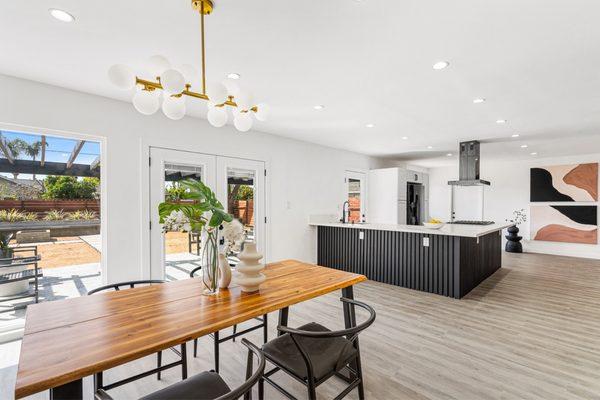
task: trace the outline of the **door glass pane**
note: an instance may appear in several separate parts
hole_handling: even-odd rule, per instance
[[[165,279],[170,280],[176,280],[188,278],[190,271],[200,265],[200,240],[197,235],[181,232],[167,232],[164,237],[165,247]],[[194,166],[174,164],[165,164],[165,195],[164,200],[167,202],[176,202],[180,203],[193,202],[192,200],[185,200],[181,198],[184,191],[180,183],[183,180],[191,179],[199,181],[202,181],[203,171],[201,166]]]
[[[236,168],[227,168],[227,211],[240,221],[244,227],[246,241],[255,242],[255,229],[254,196],[256,188],[255,177],[255,171],[246,169]],[[238,263],[237,255],[240,251],[232,250],[227,256],[233,264]]]
[[[348,178],[348,195],[349,211],[349,215],[348,222],[361,222],[362,212],[361,183],[361,179]]]

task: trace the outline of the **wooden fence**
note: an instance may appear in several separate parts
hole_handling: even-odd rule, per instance
[[[38,216],[42,216],[51,210],[62,210],[65,212],[81,211],[88,210],[96,212],[99,216],[100,212],[100,207],[99,200],[0,200],[0,210],[7,210],[14,209],[23,212],[33,212],[38,214]]]
[[[254,226],[254,213],[253,200],[249,200],[245,201],[243,200],[234,201],[233,208],[233,216],[238,219],[239,219],[241,223],[247,226]]]

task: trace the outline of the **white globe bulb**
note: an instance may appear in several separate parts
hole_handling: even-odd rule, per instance
[[[256,106],[257,110],[254,115],[258,121],[262,121],[263,122],[268,120],[271,111],[269,105],[265,103],[260,103]]]
[[[223,126],[227,123],[228,117],[226,111],[221,107],[213,107],[209,109],[207,115],[207,119],[211,125],[218,128]]]
[[[121,89],[125,90],[129,90],[134,87],[136,82],[135,75],[131,69],[126,65],[121,64],[117,64],[110,67],[108,71],[108,75],[109,79],[113,84]]]
[[[197,71],[195,67],[189,64],[184,64],[177,68],[183,75],[187,84],[195,85],[200,82],[199,81],[199,76]]]
[[[228,78],[224,80],[223,79],[222,83],[227,89],[228,94],[231,96],[237,96],[240,92],[240,88],[237,82],[230,78]]]
[[[147,64],[148,62],[148,70],[153,78],[161,76],[165,71],[171,68],[170,62],[167,59],[167,58],[161,55],[154,55],[148,59]]]
[[[234,125],[238,131],[245,132],[246,132],[252,128],[253,121],[249,113],[235,113],[234,118]]]
[[[252,97],[249,93],[244,91],[240,91],[234,98],[234,100],[238,106],[238,110],[249,110],[252,105]]]
[[[174,69],[167,69],[161,76],[161,84],[165,93],[170,94],[178,94],[184,91],[186,82],[184,77],[182,73]]]
[[[211,103],[216,104],[222,104],[228,99],[228,95],[226,87],[220,83],[216,82],[208,85],[207,92],[209,98]]]
[[[176,97],[168,96],[163,100],[162,109],[163,113],[169,118],[174,120],[178,120],[184,117],[186,112],[186,105],[185,101],[183,97]]]
[[[160,105],[159,102],[159,97],[153,93],[149,91],[141,90],[136,92],[133,98],[133,104],[137,111],[145,115],[150,115],[155,113],[158,109]]]

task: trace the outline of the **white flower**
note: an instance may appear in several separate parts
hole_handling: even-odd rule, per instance
[[[230,222],[223,222],[223,228],[221,234],[224,240],[224,249],[226,255],[232,252],[239,252],[243,243],[245,239],[245,235],[244,226],[236,219],[234,219]]]
[[[164,220],[163,228],[163,232],[179,231],[182,232],[189,232],[191,229],[190,221],[189,220],[182,211],[172,211]]]

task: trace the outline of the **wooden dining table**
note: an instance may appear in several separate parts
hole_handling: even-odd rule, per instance
[[[292,260],[267,264],[264,273],[267,279],[258,292],[245,293],[236,285],[210,296],[204,295],[201,279],[193,278],[161,284],[37,304],[28,307],[15,388],[15,398],[20,398],[50,389],[51,399],[79,399],[83,397],[83,378],[189,341],[271,312],[279,311],[279,325],[287,326],[289,306],[341,289],[344,297],[353,298],[353,285],[366,280],[366,276]],[[346,328],[355,325],[354,307],[344,303],[343,311]]]

